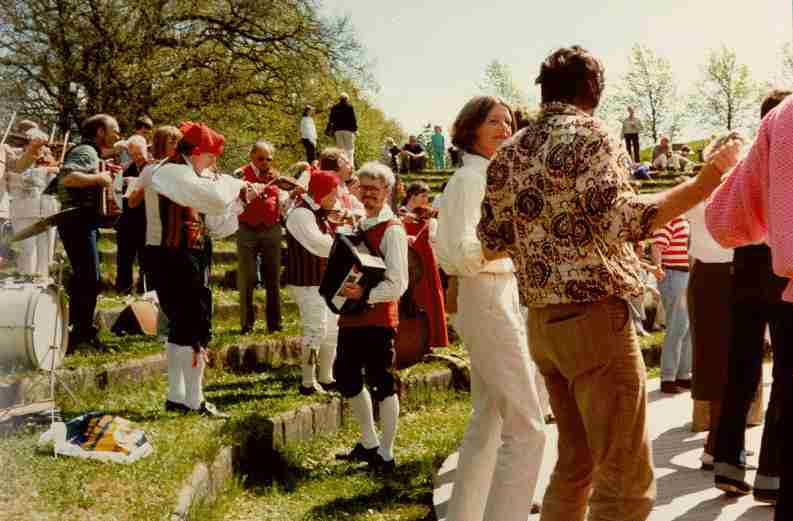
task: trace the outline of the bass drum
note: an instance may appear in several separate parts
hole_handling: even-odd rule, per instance
[[[0,364],[4,367],[21,367],[48,370],[52,368],[59,368],[62,364],[68,342],[68,312],[63,295],[56,287],[26,282],[5,282],[0,287]]]
[[[429,339],[429,325],[427,315],[423,312],[413,313],[407,314],[401,311],[399,319],[399,325],[395,342],[395,347],[396,369],[404,369],[413,365],[419,362],[430,352]]]

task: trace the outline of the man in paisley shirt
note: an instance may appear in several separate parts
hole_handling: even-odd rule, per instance
[[[642,294],[639,262],[630,244],[649,238],[653,231],[695,205],[719,185],[720,175],[736,161],[738,145],[730,142],[720,149],[697,177],[658,195],[638,196],[629,183],[631,159],[620,141],[609,136],[605,125],[593,116],[605,84],[601,62],[585,49],[575,46],[554,51],[542,64],[537,82],[542,88],[542,109],[538,117],[501,147],[490,163],[478,234],[490,259],[506,250],[514,261],[523,302],[529,307],[528,327],[530,351],[545,379],[559,430],[559,456],[542,507],[542,521],[583,521],[589,503],[590,519],[636,521],[648,518],[656,495],[646,424],[646,375],[640,349],[625,300]]]

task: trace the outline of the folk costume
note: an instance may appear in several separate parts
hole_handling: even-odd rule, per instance
[[[30,167],[20,175],[11,172],[7,172],[10,197],[10,216],[14,231],[18,232],[34,223],[38,220],[49,216],[57,212],[59,208],[58,200],[53,196],[43,194],[44,190],[55,175],[48,166]],[[55,247],[55,229],[50,227],[47,231],[19,242],[19,253],[16,260],[18,272],[25,274],[45,277],[49,276],[49,267],[53,259]]]
[[[288,252],[285,280],[290,295],[298,306],[303,327],[302,346],[302,379],[300,392],[305,395],[312,394],[317,388],[317,382],[325,389],[334,385],[333,370],[338,334],[338,317],[330,311],[319,291],[326,260],[329,255],[334,239],[334,226],[327,220],[327,212],[321,209],[318,203],[338,186],[338,177],[331,172],[315,171],[311,175],[308,187],[308,194],[298,201],[287,217],[286,223]]]
[[[282,233],[280,208],[289,197],[287,192],[281,190],[275,185],[268,186],[262,195],[250,203],[239,217],[239,228],[237,236],[238,265],[237,284],[240,295],[240,325],[243,334],[251,331],[255,322],[255,311],[253,303],[253,295],[257,277],[257,255],[261,258],[263,282],[266,293],[266,317],[268,330],[272,332],[281,330],[281,316],[280,283]],[[248,164],[238,170],[241,178],[248,183],[267,183],[275,178],[274,171],[262,172],[252,164]]]
[[[211,337],[212,294],[207,284],[210,240],[211,235],[221,236],[235,232],[236,217],[242,210],[240,199],[246,183],[230,176],[203,176],[196,173],[189,158],[183,155],[184,164],[170,161],[148,167],[141,178],[145,191],[147,226],[146,234],[147,256],[161,307],[168,319],[167,355],[169,388],[166,403],[167,410],[194,410],[213,415],[218,413],[204,399],[202,388],[205,363],[205,349]],[[222,154],[224,137],[202,124],[188,122],[181,125],[184,140],[195,146],[193,156],[208,153],[217,156]]]
[[[358,224],[358,233],[364,237],[357,247],[364,252],[383,257],[386,268],[384,280],[372,288],[366,299],[369,307],[361,313],[341,315],[339,319],[338,345],[334,371],[340,393],[349,400],[353,416],[361,429],[362,436],[358,444],[345,458],[363,460],[376,466],[393,467],[393,449],[399,414],[399,403],[394,375],[394,341],[399,323],[398,303],[408,284],[407,236],[403,226],[386,204],[376,217],[362,219]],[[374,424],[372,397],[379,402],[382,436],[378,437]]]

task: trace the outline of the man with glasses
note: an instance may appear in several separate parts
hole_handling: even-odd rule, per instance
[[[255,310],[253,304],[253,293],[257,279],[257,255],[261,256],[261,270],[266,296],[266,316],[268,332],[281,331],[280,275],[282,231],[280,223],[280,207],[289,197],[288,193],[280,190],[275,185],[271,185],[255,200],[250,203],[239,217],[239,228],[237,233],[238,263],[237,283],[240,296],[240,314],[241,334],[248,334],[252,331],[255,321]],[[252,147],[250,153],[250,163],[240,168],[235,174],[242,177],[245,182],[266,184],[271,181],[278,175],[272,166],[274,146],[265,140],[258,140]]]
[[[99,290],[100,271],[97,245],[98,215],[97,206],[102,189],[112,185],[112,177],[107,173],[100,173],[100,160],[104,150],[112,150],[114,144],[119,138],[119,125],[115,118],[105,114],[99,114],[90,117],[83,122],[81,128],[82,142],[68,151],[57,179],[58,197],[63,208],[79,207],[79,213],[68,222],[58,225],[58,232],[72,267],[72,275],[68,289],[69,299],[69,318],[71,328],[68,351],[72,352],[77,349],[106,350],[106,346],[99,341],[93,322]]]

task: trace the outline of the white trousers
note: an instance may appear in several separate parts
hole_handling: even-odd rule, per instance
[[[302,348],[303,387],[312,387],[316,382],[317,376],[315,372],[316,367],[320,384],[334,382],[333,373],[333,364],[335,360],[338,337],[338,316],[330,311],[324,299],[319,293],[319,286],[297,286],[289,285],[287,288],[291,297],[297,303],[303,327]],[[316,357],[318,364],[312,363]]]
[[[528,351],[526,329],[520,310],[516,278],[512,273],[496,274],[482,273],[473,277],[460,277],[457,324],[459,332],[471,358],[471,398],[473,411],[462,442],[454,486],[447,517],[448,521],[526,521],[533,501],[545,445],[544,418],[541,410]]]
[[[51,227],[47,231],[19,242],[18,245],[17,270],[22,273],[28,275],[40,275],[45,277],[49,275],[49,267],[52,261],[54,255],[55,237],[55,228]],[[14,218],[12,221],[12,226],[15,233],[31,225],[36,222],[39,218]]]
[[[355,147],[356,133],[349,131],[340,130],[334,132],[337,147],[343,149],[346,153],[350,162],[354,167],[354,159]]]
[[[193,367],[193,356],[194,352],[191,346],[184,346],[171,343],[167,343],[167,358],[169,387],[167,399],[172,402],[182,404],[192,409],[199,409],[204,400],[203,389],[203,379],[205,367],[205,361],[202,355],[196,357],[196,367]]]

